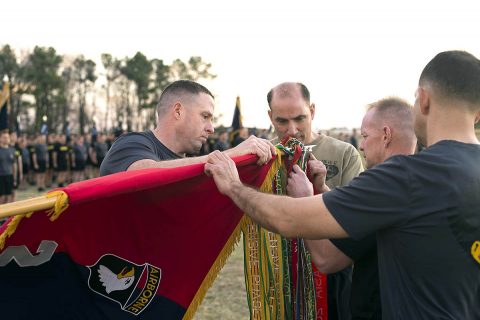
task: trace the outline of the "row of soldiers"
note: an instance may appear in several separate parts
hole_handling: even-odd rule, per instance
[[[55,185],[62,187],[69,183],[91,178],[98,177],[98,169],[115,137],[100,133],[94,136],[90,135],[75,135],[67,136],[63,134],[54,134],[29,136],[24,134],[18,137],[15,132],[9,133],[5,131],[1,133],[0,150],[0,195],[3,203],[15,201],[15,188],[25,189],[28,184],[37,186],[39,193]]]

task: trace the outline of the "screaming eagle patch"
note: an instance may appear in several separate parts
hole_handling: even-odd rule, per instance
[[[476,261],[480,264],[480,240],[479,242],[478,240],[474,242],[471,247],[471,254]]]
[[[142,265],[135,264],[127,260],[111,254],[104,254],[93,266],[88,266],[90,273],[88,281],[89,288],[95,292],[109,299],[119,303],[122,310],[127,311],[135,315],[140,314],[148,305],[155,296],[161,279],[161,269],[146,263]],[[142,288],[136,288],[143,275],[146,279]]]

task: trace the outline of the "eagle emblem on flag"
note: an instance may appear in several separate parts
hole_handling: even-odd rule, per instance
[[[161,269],[147,263],[139,265],[127,260],[112,254],[104,254],[93,266],[88,266],[90,273],[88,280],[88,285],[91,290],[105,297],[118,303],[123,310],[137,315],[145,309],[151,301],[157,292],[161,277]],[[138,286],[141,278],[145,279],[142,286]]]

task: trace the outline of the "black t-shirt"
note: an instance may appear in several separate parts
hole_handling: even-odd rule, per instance
[[[414,156],[395,156],[355,178],[348,186],[335,189],[323,195],[326,206],[336,220],[352,238],[357,239],[377,232],[377,238],[380,284],[382,296],[382,311],[384,319],[480,319],[480,266],[470,252],[470,248],[480,237],[480,146],[452,141],[440,141]]]
[[[55,148],[55,144],[53,143],[49,143],[47,146],[50,167],[53,167],[53,153]]]
[[[350,238],[340,239],[332,239],[330,240],[337,248],[354,261],[351,290],[350,305],[352,320],[364,320],[368,319],[375,320],[382,320],[381,310],[380,287],[379,283],[378,266],[376,235],[372,234],[360,240],[354,240]]]
[[[113,144],[102,163],[100,169],[100,175],[103,176],[119,172],[126,171],[130,165],[137,161],[145,159],[150,159],[156,161],[172,160],[181,158],[180,156],[169,149],[159,141],[151,131],[145,132],[135,132],[126,134],[119,137]]]
[[[37,162],[45,162],[47,161],[48,151],[47,146],[46,144],[38,143],[39,144],[35,144],[34,149],[37,159]]]
[[[57,157],[57,165],[61,167],[64,166],[66,166],[68,163],[68,156],[70,152],[70,147],[66,144],[62,144],[58,142],[54,145],[54,152],[56,153]]]

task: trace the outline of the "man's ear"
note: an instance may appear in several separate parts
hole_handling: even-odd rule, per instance
[[[269,117],[273,125],[272,113],[272,110],[270,109],[269,108],[268,113]]]
[[[176,118],[177,120],[181,118],[183,111],[183,107],[181,103],[180,102],[176,102],[173,107],[172,109],[175,120]]]
[[[431,101],[430,92],[427,90],[421,87],[420,86],[418,91],[419,97],[419,102],[420,110],[423,115],[428,115],[430,110],[430,105]]]
[[[311,119],[313,120],[315,113],[315,104],[313,103],[312,102],[309,108],[311,113]]]
[[[479,122],[480,118],[480,112],[477,112],[475,118],[475,122],[473,123],[477,124]]]
[[[383,129],[383,139],[384,147],[388,147],[392,140],[392,131],[390,127],[388,126],[384,126]]]

